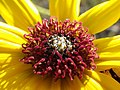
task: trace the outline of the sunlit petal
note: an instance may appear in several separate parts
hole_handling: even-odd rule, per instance
[[[0,53],[3,52],[21,52],[21,48],[22,46],[18,44],[13,43],[5,40],[0,40]]]
[[[86,71],[86,74],[91,78],[92,78],[100,84],[104,89],[102,90],[119,90],[120,86],[120,84],[111,77],[107,75],[100,73],[98,73],[94,71]],[[88,80],[89,80],[89,79],[88,78]],[[108,83],[109,82],[111,83]],[[96,86],[97,88],[97,85]],[[97,90],[97,89],[96,88],[96,90]],[[99,90],[99,89],[98,88],[98,90]]]
[[[40,21],[41,23],[41,19],[37,10],[30,0],[8,0],[10,1],[6,0],[0,0],[0,9],[1,7],[0,11],[1,15],[6,22],[11,25],[16,26],[24,30],[28,30],[26,29],[30,26],[34,26],[35,23],[36,25],[36,22]]]
[[[84,26],[89,28],[89,32],[93,34],[98,33],[104,30],[114,24],[119,19],[120,15],[120,1],[118,0],[109,0],[111,1],[107,1],[102,3],[98,5],[97,5],[91,9],[87,11],[81,15],[80,16],[78,20],[83,22]]]
[[[97,54],[98,52],[99,58],[100,59],[96,59],[95,62],[97,65],[97,70],[102,70],[109,69],[114,67],[114,68],[119,66],[120,64],[120,51],[119,53],[120,47],[120,35],[117,36],[104,38],[98,39],[97,38],[94,42],[95,45],[98,49]]]
[[[104,86],[103,88],[101,84],[92,78],[87,75],[84,75],[82,79],[82,81],[84,85],[85,90],[105,90],[105,89]]]
[[[120,46],[119,48],[120,44],[120,35],[118,35],[116,36],[110,37],[102,38],[94,40],[94,43],[97,48],[98,48],[97,52],[99,53],[104,52],[118,52],[119,54],[119,50]]]
[[[80,1],[82,0],[50,0],[49,6],[50,10],[50,14],[51,16],[55,16],[59,19],[57,20],[62,20],[62,21],[66,19],[75,20],[76,20],[79,14],[80,10]]]
[[[23,35],[27,33],[27,32],[21,29],[7,24],[2,22],[0,22],[0,29],[1,29],[14,33],[23,38]]]
[[[1,40],[5,40],[11,42],[19,44],[25,43],[25,38],[24,40],[22,35],[26,34],[25,33],[24,31],[12,26],[10,26],[1,22],[0,23],[0,38]]]

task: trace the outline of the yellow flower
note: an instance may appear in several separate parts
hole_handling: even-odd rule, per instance
[[[38,22],[42,22],[39,14],[32,2],[28,0],[0,0],[0,13],[3,18],[6,22],[7,24],[0,22],[0,89],[3,90],[57,90],[118,90],[120,89],[120,85],[115,80],[110,77],[99,72],[99,71],[120,66],[120,35],[104,38],[94,40],[93,42],[97,48],[98,48],[97,53],[99,56],[99,58],[94,60],[94,61],[97,66],[98,67],[94,70],[88,70],[86,69],[83,73],[83,77],[79,79],[79,78],[75,76],[73,81],[68,78],[60,79],[56,81],[51,77],[41,77],[41,75],[37,75],[33,73],[31,65],[21,63],[19,60],[24,57],[24,55],[21,51],[23,43],[27,43],[27,40],[22,36],[28,34],[28,27],[31,27]],[[110,0],[97,5],[79,16],[80,7],[79,9],[80,1],[82,0],[50,0],[49,6],[50,8],[50,12],[51,16],[53,16],[57,17],[59,21],[63,21],[67,19],[70,19],[71,21],[76,20],[82,22],[84,26],[85,27],[89,28],[89,33],[91,34],[95,34],[104,30],[112,25],[119,19],[120,15],[119,10],[120,12],[120,1],[118,0]],[[52,39],[61,38],[66,38],[64,37],[56,36],[54,35]],[[70,45],[70,41],[65,39]],[[50,43],[51,41],[48,43],[51,45]],[[52,45],[55,47],[57,46]]]

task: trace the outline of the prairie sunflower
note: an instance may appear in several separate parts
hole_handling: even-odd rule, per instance
[[[120,66],[120,35],[104,38],[94,40],[93,34],[95,34],[104,30],[115,23],[119,19],[120,15],[119,10],[120,12],[120,4],[119,0],[112,0],[104,2],[98,5],[87,11],[79,16],[79,11],[80,0],[50,0],[50,4],[49,4],[51,16],[57,17],[58,21],[53,18],[51,18],[49,22],[45,19],[46,20],[41,21],[41,17],[39,16],[38,12],[30,0],[0,0],[0,13],[3,18],[7,24],[0,22],[0,89],[4,90],[8,89],[13,90],[15,89],[20,90],[90,90],[119,90],[120,86],[115,80],[110,77],[99,72],[99,71]],[[29,26],[29,31],[27,30]]]

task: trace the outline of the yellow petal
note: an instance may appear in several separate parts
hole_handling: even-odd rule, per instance
[[[23,39],[23,37],[19,34],[17,36],[18,31],[17,30],[17,28],[15,32],[13,28],[13,32],[12,30],[11,32],[12,28],[6,27],[7,28],[3,27],[0,26],[0,40],[4,40],[15,43],[20,44],[21,44],[25,43],[25,39]],[[20,33],[22,32],[18,32]],[[24,32],[24,34],[25,34],[25,33]]]
[[[21,47],[23,47],[19,44],[17,44],[10,42],[9,42],[5,40],[0,40],[0,53],[3,52],[21,52]]]
[[[50,0],[49,9],[50,7],[50,15],[53,16],[57,17],[59,19],[57,20],[62,20],[62,21],[66,19],[75,20],[76,20],[79,14],[80,8],[80,1],[82,0]]]
[[[7,24],[2,22],[0,22],[0,29],[3,29],[16,34],[24,39],[23,36],[23,35],[27,33],[27,32],[21,29]]]
[[[109,0],[111,1],[107,1],[100,4],[87,11],[81,15],[80,16],[78,20],[83,22],[83,24],[84,26],[89,28],[89,33],[96,34],[94,33],[98,33],[104,30],[112,25],[119,19],[120,15],[120,1],[118,0]]]
[[[95,62],[97,66],[96,72],[97,71],[101,71],[112,68],[116,68],[120,66],[120,60],[113,60],[115,59],[111,60],[103,60],[99,59],[101,60],[96,60]]]
[[[97,70],[103,70],[113,68],[120,66],[120,35],[116,35],[118,36],[104,38],[98,39],[97,38],[94,42],[95,45],[98,49],[97,54],[98,52],[99,58],[100,59],[96,59],[95,62],[97,65]]]
[[[13,66],[11,65],[21,63],[20,61],[19,63],[19,59],[23,58],[23,55],[19,52],[12,52],[4,53],[0,52],[0,65],[3,65],[3,67],[5,63],[6,64],[10,66]]]
[[[108,52],[115,52],[119,53],[120,47],[120,35],[118,35],[116,36],[110,37],[97,39],[95,40],[94,41],[95,46],[98,48],[97,53]]]
[[[48,77],[41,77],[40,75],[34,75],[32,78],[29,79],[29,81],[27,83],[25,83],[25,85],[22,87],[22,90],[63,90],[58,87],[57,87],[59,85],[61,88],[60,83],[57,80],[56,82],[55,81],[53,82],[51,77],[48,78]],[[56,86],[54,86],[55,88],[53,88],[53,85],[56,85]],[[57,85],[57,84],[59,84]],[[18,85],[19,86],[19,85]]]
[[[92,78],[100,84],[104,89],[102,90],[119,90],[120,88],[120,84],[111,77],[107,75],[100,73],[98,73],[94,71],[87,71],[84,73],[88,74],[88,76]],[[97,89],[96,88],[96,90],[97,90]],[[99,89],[98,88],[98,90],[99,90]]]
[[[48,90],[61,90],[61,80],[56,81],[56,82],[53,80],[51,80],[51,88]]]
[[[32,74],[32,70],[28,69],[25,69],[21,71],[21,69],[20,71],[21,67],[20,65],[19,68],[13,67],[14,68],[13,72],[12,70],[7,71],[6,69],[4,73],[6,74],[1,78],[0,79],[0,87],[1,85],[0,89],[3,90],[9,90],[7,89],[14,90],[26,90],[24,89],[22,89],[24,86],[25,85],[31,80],[33,75]],[[29,89],[30,90],[35,90],[37,89],[33,89],[32,86],[33,87],[35,85],[31,85],[31,88],[32,88],[32,89]],[[27,67],[22,66],[25,68]],[[16,74],[17,69],[18,71]],[[12,69],[11,67],[10,69]],[[28,89],[26,89],[27,90],[28,90]]]
[[[72,81],[68,78],[62,80],[61,83],[61,90],[85,90],[83,83],[82,83],[78,77],[75,77],[73,81]]]
[[[6,89],[15,90],[17,87],[17,90],[22,90],[20,89],[25,83],[29,82],[30,78],[29,77],[31,74],[32,73],[31,66],[23,64],[23,63],[18,60],[20,59],[24,56],[20,53],[16,52],[10,52],[12,53],[8,52],[10,53],[0,53],[0,90],[8,90]]]
[[[32,76],[26,84],[25,82],[25,85],[20,89],[25,90],[49,90],[48,84],[49,85],[50,84],[49,79],[45,80],[41,79],[43,78],[36,75],[33,75],[33,78]],[[48,82],[47,83],[47,81],[48,81]],[[23,82],[23,84],[24,84],[24,83]],[[39,87],[40,86],[42,87]]]
[[[9,24],[20,28],[24,30],[28,30],[26,29],[30,26],[34,26],[35,23],[36,25],[36,22],[40,21],[41,23],[41,19],[37,10],[30,0],[9,0],[11,1],[5,0],[0,0],[0,9],[1,7],[0,11],[1,15],[5,21]]]
[[[52,79],[54,78],[48,77],[45,78],[41,77],[41,79],[39,76],[36,81],[42,84],[40,86],[38,83],[38,86],[39,90],[62,90],[61,87],[61,80],[57,80],[56,82]],[[39,77],[40,79],[39,81]]]
[[[105,88],[101,86],[101,84],[92,78],[87,75],[84,75],[82,79],[82,80],[84,84],[85,90],[105,90]]]
[[[98,53],[99,57],[99,59],[104,60],[120,60],[120,52],[115,52],[113,51],[112,53],[112,50],[110,51],[106,52],[108,51],[104,52]]]
[[[72,81],[68,78],[63,79],[59,80],[56,81],[56,82],[50,77],[45,78],[47,79],[41,78],[41,80],[39,76],[36,82],[40,83],[38,84],[40,85],[38,85],[40,89],[38,90],[84,90],[84,87],[80,80],[80,79],[77,78],[79,77],[75,77],[73,81]],[[33,83],[32,81],[31,84]],[[41,85],[39,84],[41,83]]]
[[[68,77],[68,79],[57,80],[56,82],[50,77],[44,77],[46,78],[37,75],[33,75],[35,76],[31,79],[32,80],[25,85],[23,90],[26,89],[30,90],[29,89],[31,90],[31,88],[34,88],[35,90],[39,88],[39,90],[84,90],[84,86],[83,85],[78,78],[75,78],[74,81],[71,81]],[[36,83],[34,86],[33,83]]]

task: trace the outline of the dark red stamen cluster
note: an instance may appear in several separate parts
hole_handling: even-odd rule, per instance
[[[25,55],[26,56],[19,61],[21,61],[27,64],[32,64],[34,70],[33,70],[35,74],[46,75],[50,75],[56,80],[62,78],[69,77],[72,81],[76,75],[80,78],[81,78],[84,71],[84,69],[95,69],[96,66],[93,59],[98,58],[98,56],[96,53],[96,48],[93,43],[92,41],[94,40],[94,36],[87,33],[88,30],[83,27],[81,22],[77,22],[77,21],[70,22],[70,20],[66,20],[63,22],[59,22],[54,18],[50,18],[50,21],[46,20],[46,19],[42,21],[42,25],[38,22],[33,28],[29,28],[30,33],[29,34],[25,34],[24,36],[27,40],[27,42],[26,44],[22,44],[23,49],[22,51]],[[57,44],[55,44],[59,46],[52,45],[56,43],[51,43],[51,38],[54,42],[54,37],[56,41],[57,40],[60,40],[58,39],[61,38],[67,38],[60,44],[62,44],[66,47],[62,48]],[[60,48],[61,51],[59,51],[56,47]],[[66,42],[71,43],[68,45],[67,43],[63,43]],[[57,36],[60,38],[57,39],[56,38]]]

